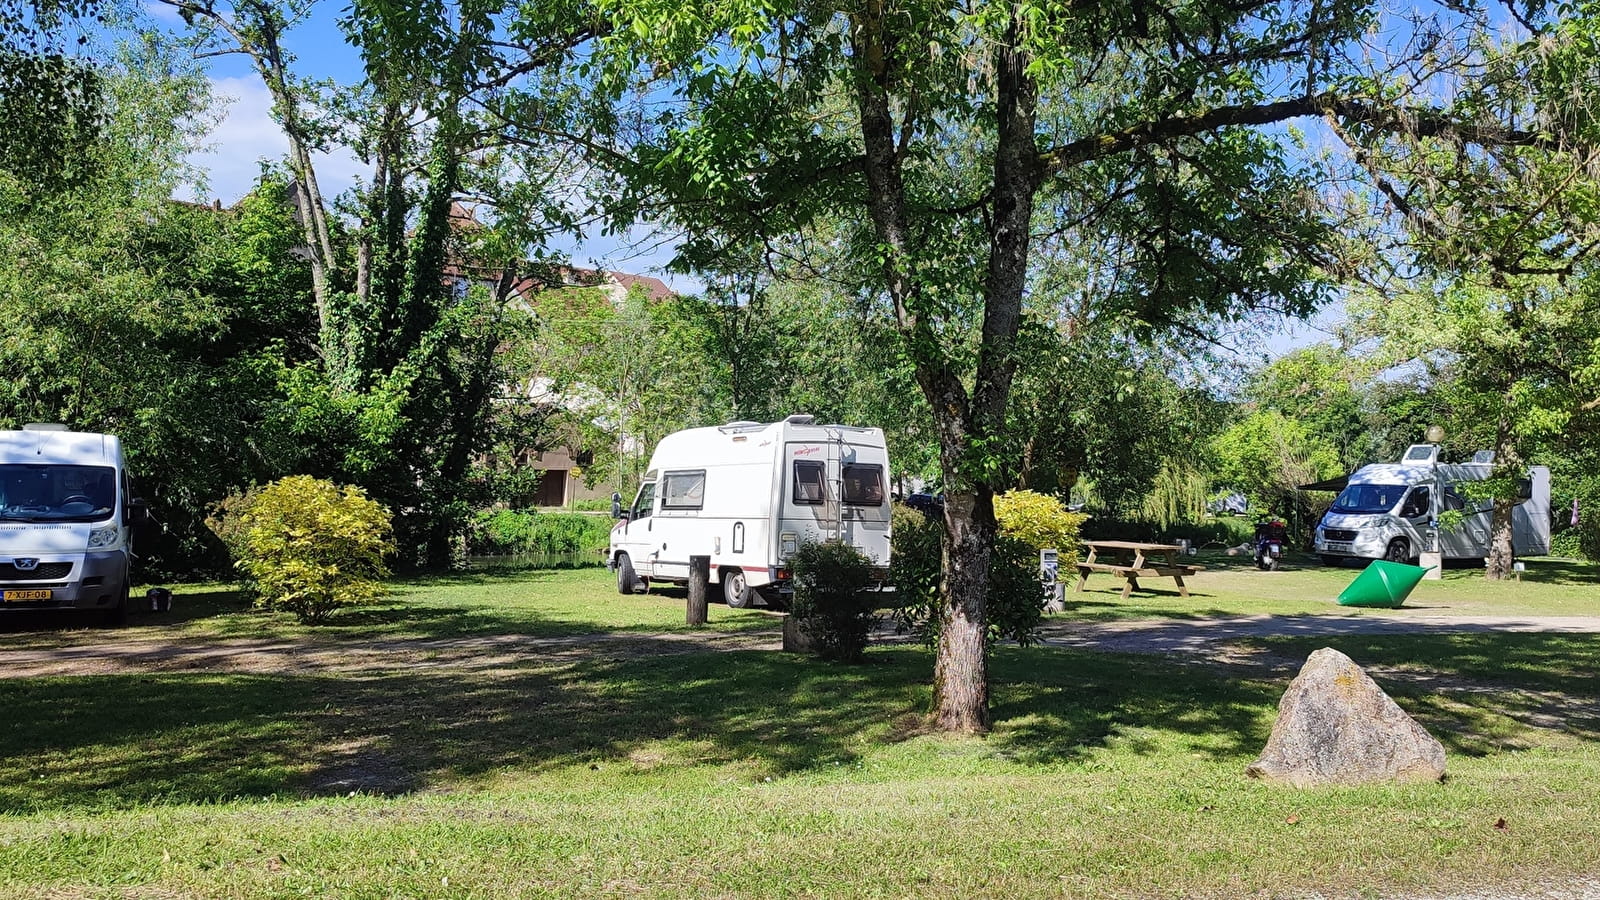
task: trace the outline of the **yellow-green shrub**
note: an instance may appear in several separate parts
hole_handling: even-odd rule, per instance
[[[1067,510],[1057,498],[1026,490],[1018,490],[995,496],[994,505],[1000,533],[1020,541],[1036,550],[1053,548],[1059,550],[1059,562],[1063,570],[1077,563],[1079,546],[1079,529],[1088,516]]]
[[[340,487],[328,481],[305,476],[289,476],[262,488],[238,513],[239,533],[237,567],[254,583],[257,606],[294,612],[303,623],[316,624],[338,609],[374,601],[387,591],[381,580],[388,574],[384,559],[392,551],[390,513],[355,487]]]

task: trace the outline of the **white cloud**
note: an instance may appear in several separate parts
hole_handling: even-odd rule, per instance
[[[281,161],[288,153],[288,143],[281,128],[271,115],[272,100],[266,87],[255,77],[225,77],[211,79],[213,92],[226,106],[226,112],[209,137],[209,148],[188,156],[188,162],[206,173],[208,197],[190,197],[199,200],[219,199],[230,206],[250,190],[259,175],[262,161]],[[325,195],[332,197],[352,186],[366,168],[345,148],[337,148],[334,153],[317,155],[314,159],[320,185]]]

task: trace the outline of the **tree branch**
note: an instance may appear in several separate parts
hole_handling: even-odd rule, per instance
[[[1551,135],[1533,131],[1461,122],[1434,108],[1391,108],[1329,94],[1321,94],[1266,103],[1219,107],[1191,115],[1180,114],[1134,125],[1124,129],[1086,137],[1042,152],[1037,161],[1044,175],[1055,175],[1080,164],[1184,137],[1190,137],[1232,127],[1263,125],[1309,116],[1334,116],[1347,123],[1358,123],[1381,130],[1418,136],[1445,138],[1464,144],[1491,146],[1523,146],[1564,149]]]

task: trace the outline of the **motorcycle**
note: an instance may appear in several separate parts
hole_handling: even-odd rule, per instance
[[[1287,543],[1287,527],[1281,519],[1273,518],[1265,522],[1258,523],[1255,528],[1255,562],[1262,571],[1273,571],[1278,569]]]

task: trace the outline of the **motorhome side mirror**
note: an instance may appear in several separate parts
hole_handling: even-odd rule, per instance
[[[133,498],[128,501],[127,510],[127,519],[129,525],[142,525],[148,521],[149,513],[147,502],[140,498]]]
[[[611,499],[611,514],[613,519],[618,519],[626,517],[621,505],[621,498],[620,493],[614,492]]]

